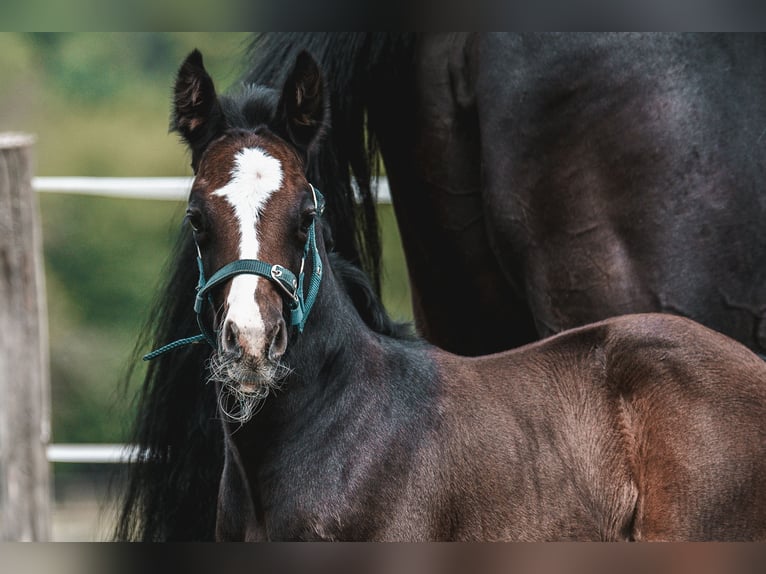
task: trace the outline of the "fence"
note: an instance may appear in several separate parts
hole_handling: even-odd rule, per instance
[[[49,469],[46,462],[45,449],[50,437],[50,401],[49,394],[47,312],[42,265],[42,240],[34,194],[31,189],[33,136],[5,133],[0,136],[0,540],[45,540],[50,529]]]
[[[32,186],[37,193],[64,193],[121,198],[164,200],[185,200],[191,186],[192,178],[186,177],[158,177],[152,178],[130,177],[33,177]],[[129,462],[138,454],[136,448],[130,445],[118,444],[52,444],[47,447],[47,461],[54,463],[99,463],[104,464]]]

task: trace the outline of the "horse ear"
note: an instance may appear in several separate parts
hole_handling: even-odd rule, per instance
[[[174,106],[171,121],[171,130],[179,133],[192,151],[192,167],[196,170],[202,153],[209,143],[225,130],[225,119],[212,79],[204,68],[202,55],[196,48],[185,59],[178,72],[174,89]]]
[[[290,141],[300,149],[305,155],[311,146],[319,137],[323,131],[325,125],[326,111],[325,93],[321,71],[313,57],[307,51],[301,51],[298,56],[283,88],[278,107],[277,116]]]

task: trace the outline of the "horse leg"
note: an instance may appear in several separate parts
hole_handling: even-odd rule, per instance
[[[472,80],[475,52],[471,36],[463,34],[440,34],[424,38],[419,48],[412,91],[402,89],[401,101],[393,103],[388,90],[379,90],[386,96],[370,104],[370,122],[377,136],[385,162],[411,284],[414,314],[419,331],[428,341],[448,351],[463,355],[479,355],[519,346],[538,339],[520,284],[509,284],[490,246],[485,227],[479,134]]]
[[[226,434],[225,461],[219,489],[216,522],[216,541],[258,541],[264,539],[264,534],[259,527],[251,493],[240,458],[238,449],[232,440],[227,429]]]

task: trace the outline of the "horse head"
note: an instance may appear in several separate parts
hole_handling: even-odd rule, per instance
[[[306,179],[305,166],[308,150],[321,135],[325,112],[321,77],[315,61],[306,53],[300,54],[283,88],[269,123],[246,128],[229,121],[199,54],[195,50],[183,63],[176,82],[173,125],[190,148],[195,176],[191,190],[186,217],[194,235],[201,275],[196,309],[203,330],[217,350],[213,362],[213,378],[222,381],[239,393],[262,396],[283,375],[280,361],[287,348],[293,325],[301,331],[319,286],[322,265],[318,254],[323,238],[315,232],[315,221],[324,204],[321,195]]]

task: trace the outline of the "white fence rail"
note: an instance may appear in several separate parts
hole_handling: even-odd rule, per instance
[[[47,449],[47,457],[49,462],[64,463],[124,463],[129,462],[137,458],[139,452],[136,447],[122,444],[80,444],[50,444]]]
[[[70,193],[112,197],[143,199],[174,200],[185,201],[191,187],[192,177],[156,177],[152,178],[134,177],[34,177],[32,183],[35,190],[39,192]],[[390,194],[387,178],[382,177],[378,179],[378,203],[391,203]]]
[[[73,193],[111,197],[120,197],[142,199],[185,200],[191,187],[192,178],[186,177],[161,177],[153,178],[131,177],[33,177],[33,188],[39,192]]]
[[[192,182],[192,177],[34,177],[32,181],[33,189],[38,192],[49,193],[65,193],[91,195],[105,197],[183,201],[187,198]],[[134,460],[138,453],[136,446],[118,444],[50,444],[47,450],[48,462],[65,463],[126,463]],[[390,194],[387,178],[380,178],[377,183],[378,203],[391,203]]]

